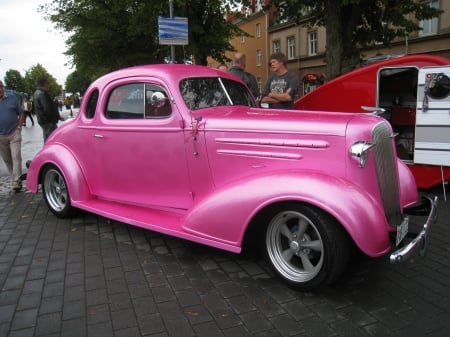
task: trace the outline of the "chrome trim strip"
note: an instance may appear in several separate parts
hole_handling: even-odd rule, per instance
[[[422,230],[409,244],[393,252],[390,256],[390,263],[398,263],[405,262],[413,256],[417,255],[418,252],[421,256],[425,256],[426,254],[430,230],[432,224],[436,222],[437,216],[437,197],[435,197],[433,201],[430,197],[424,196],[430,203],[431,209],[426,222],[423,226]]]
[[[330,146],[329,142],[320,140],[296,139],[286,139],[252,138],[216,138],[216,143],[230,144],[247,145],[272,146],[287,147],[310,148],[329,148]]]
[[[253,157],[272,158],[287,159],[294,160],[298,160],[302,159],[302,155],[301,154],[291,153],[285,153],[266,151],[256,151],[240,150],[236,150],[218,149],[216,152],[221,155],[227,155],[242,156]]]

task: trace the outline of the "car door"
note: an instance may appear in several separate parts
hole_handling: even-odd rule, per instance
[[[424,67],[419,70],[417,98],[417,109],[415,131],[415,143],[414,162],[424,164],[450,166],[450,66],[442,66],[440,67]]]
[[[93,145],[94,149],[92,159],[98,172],[96,181],[91,186],[92,192],[100,198],[118,202],[154,207],[188,208],[192,202],[186,159],[183,125],[181,117],[171,99],[169,91],[159,81],[136,80],[126,83],[112,83],[106,90],[108,96],[102,107],[102,112],[98,126],[93,134]]]

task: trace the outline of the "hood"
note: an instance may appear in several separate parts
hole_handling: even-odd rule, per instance
[[[201,117],[204,126],[203,129],[207,131],[224,131],[259,132],[319,134],[329,135],[344,136],[348,123],[355,118],[379,118],[372,116],[363,114],[323,112],[319,111],[283,110],[255,108],[242,107],[238,106],[225,106],[215,108],[196,111],[196,117]]]

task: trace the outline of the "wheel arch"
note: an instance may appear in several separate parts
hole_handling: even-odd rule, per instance
[[[39,172],[36,174],[30,176],[30,183],[33,187],[33,180],[35,185],[42,184],[45,169],[50,166],[57,168],[61,173],[66,181],[67,187],[72,205],[78,201],[82,201],[87,199],[91,196],[89,188],[81,167],[75,157],[66,147],[56,144],[49,147],[43,152],[40,153],[32,162],[30,166],[31,172]],[[28,185],[28,177],[27,175],[27,187]]]
[[[367,255],[374,257],[386,254],[391,248],[389,237],[389,228],[383,211],[376,200],[366,192],[348,180],[334,177],[318,172],[294,173],[253,177],[245,181],[240,181],[225,187],[197,203],[187,216],[184,226],[184,230],[219,241],[226,241],[228,245],[241,246],[255,228],[259,231],[260,217],[283,204],[291,202],[300,203],[314,207],[332,216],[345,230],[359,249]]]

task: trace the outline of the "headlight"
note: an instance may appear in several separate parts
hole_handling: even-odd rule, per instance
[[[357,142],[351,146],[350,151],[351,156],[358,162],[360,167],[365,167],[368,157],[369,151],[375,144],[367,142],[368,141],[359,141]]]

